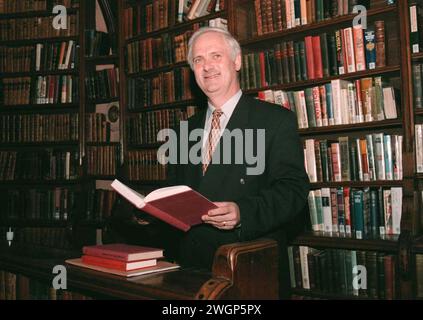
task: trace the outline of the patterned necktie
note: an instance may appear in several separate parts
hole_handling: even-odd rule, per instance
[[[220,118],[223,113],[223,112],[219,110],[215,110],[213,113],[213,116],[210,130],[208,138],[206,154],[203,158],[203,175],[204,175],[210,162],[215,148],[220,137]]]

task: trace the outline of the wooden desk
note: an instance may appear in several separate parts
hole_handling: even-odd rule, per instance
[[[65,265],[67,272],[67,290],[78,292],[100,299],[106,298],[119,299],[248,299],[278,299],[277,256],[277,245],[275,241],[269,240],[259,240],[250,242],[240,243],[222,246],[216,254],[212,271],[198,270],[188,268],[159,273],[126,278],[76,266],[65,264],[64,260],[69,257],[60,258],[42,257],[31,255],[20,255],[10,250],[1,250],[0,257],[0,269],[19,274],[51,284],[53,279],[57,275],[52,273],[54,265]]]

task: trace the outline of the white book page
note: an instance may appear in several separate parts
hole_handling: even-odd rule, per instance
[[[178,185],[180,186],[174,186],[162,188],[156,190],[152,192],[145,197],[145,202],[150,202],[159,199],[164,198],[168,196],[173,195],[187,191],[191,190],[191,188],[187,186],[183,185]]]
[[[145,206],[145,202],[144,201],[145,197],[134,190],[125,185],[118,180],[116,178],[111,185],[113,189],[114,189],[120,194],[133,204],[138,208],[141,208]]]

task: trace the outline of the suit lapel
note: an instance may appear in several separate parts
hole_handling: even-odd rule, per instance
[[[193,164],[188,160],[187,171],[185,176],[190,182],[189,184],[192,188],[197,189],[202,179],[202,164]],[[189,132],[190,132],[196,129],[204,129],[207,111],[207,108],[200,111],[201,112],[195,122],[190,123]],[[196,141],[188,141],[188,151],[198,142]]]
[[[225,177],[234,169],[235,153],[235,149],[231,144],[231,160],[232,164],[220,165],[211,163],[208,167],[206,174],[202,178],[199,187],[199,191],[205,195],[212,198],[214,193],[215,195],[218,190],[218,186],[225,182]],[[247,97],[243,94],[233,112],[226,127],[227,130],[231,131],[235,129],[241,129],[242,131],[248,127],[249,109],[250,104]],[[222,136],[218,143],[218,148],[222,142]],[[223,163],[222,159],[222,154],[220,154],[220,163]],[[202,175],[200,165],[200,178]]]

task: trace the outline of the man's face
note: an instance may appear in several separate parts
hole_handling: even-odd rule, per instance
[[[204,93],[212,100],[217,98],[226,101],[239,90],[239,86],[237,74],[241,66],[241,57],[239,54],[234,61],[231,56],[229,47],[223,35],[215,32],[206,32],[197,38],[192,48],[193,64],[193,69],[197,83]]]

